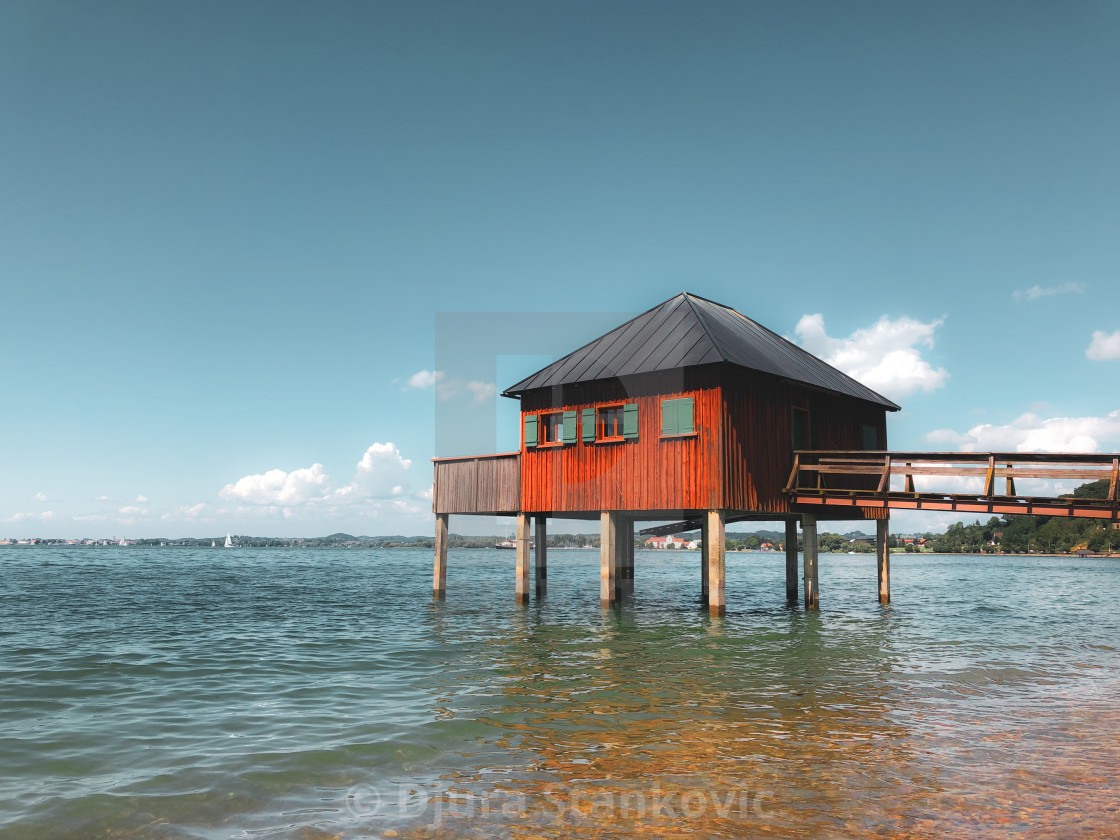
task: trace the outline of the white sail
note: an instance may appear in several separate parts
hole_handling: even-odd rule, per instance
[[[126,540],[123,538],[119,540],[119,545],[122,546],[128,545],[127,544]]]
[[[216,542],[212,540],[212,547],[216,547]]]
[[[227,532],[227,538],[226,536],[224,547],[233,547],[233,543],[229,532]]]

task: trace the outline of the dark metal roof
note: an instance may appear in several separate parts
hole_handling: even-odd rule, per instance
[[[726,362],[880,405],[894,412],[899,406],[787,340],[731,308],[689,293],[681,293],[623,324],[505,390],[502,395],[514,397],[531,390],[721,362]]]

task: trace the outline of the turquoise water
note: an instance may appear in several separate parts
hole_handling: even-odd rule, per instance
[[[0,838],[632,837],[1120,837],[1120,611],[1120,562],[1098,558],[894,557],[892,606],[878,606],[873,555],[822,555],[820,613],[785,606],[782,556],[734,553],[728,556],[727,617],[711,620],[700,604],[697,553],[638,551],[635,595],[615,610],[599,609],[597,551],[551,551],[548,598],[520,608],[514,600],[513,551],[451,551],[447,600],[432,603],[429,550],[250,550],[37,547],[0,550]]]

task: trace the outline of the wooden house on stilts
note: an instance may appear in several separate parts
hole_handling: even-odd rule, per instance
[[[817,606],[816,518],[878,519],[880,600],[889,598],[886,509],[793,506],[786,485],[798,450],[887,450],[886,413],[900,407],[732,308],[684,292],[643,313],[506,389],[502,395],[520,400],[522,432],[519,452],[435,460],[433,504],[436,520],[435,594],[441,598],[446,588],[448,515],[453,514],[516,515],[516,597],[527,601],[530,591],[530,560],[535,560],[535,590],[543,596],[547,578],[546,522],[547,518],[599,519],[601,530],[601,601],[614,604],[634,582],[634,526],[637,521],[674,521],[661,531],[702,529],[701,587],[713,615],[725,611],[725,525],[738,520],[784,520],[786,524],[786,596],[797,599],[797,523],[803,527],[805,604]],[[536,546],[530,559],[530,518],[536,520]]]

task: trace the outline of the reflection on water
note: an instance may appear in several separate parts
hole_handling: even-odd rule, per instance
[[[728,616],[712,620],[698,599],[694,554],[638,552],[636,593],[615,610],[598,608],[597,553],[572,551],[550,554],[550,595],[523,608],[514,604],[512,562],[503,552],[452,552],[447,601],[429,601],[428,552],[238,552],[234,562],[202,552],[143,557],[125,549],[33,562],[8,554],[0,623],[0,838],[81,838],[620,837],[1120,837],[1120,738],[1119,619],[1111,607],[1120,564],[1079,559],[901,558],[894,567],[894,605],[876,604],[874,558],[826,555],[821,562],[822,611],[813,614],[784,605],[783,557],[732,555],[728,562]]]

